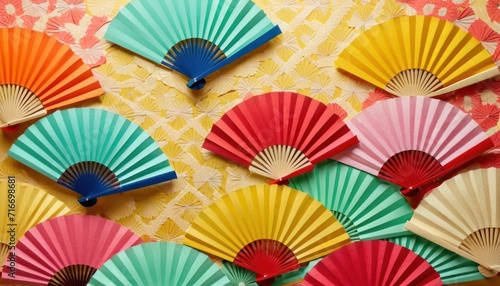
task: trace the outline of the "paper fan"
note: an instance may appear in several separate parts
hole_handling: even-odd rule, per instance
[[[140,238],[128,229],[110,220],[95,216],[73,214],[51,219],[41,223],[30,229],[19,241],[15,251],[15,266],[11,268],[8,260],[3,267],[2,278],[14,283],[33,283],[49,285],[86,285],[95,271],[100,268],[102,264],[115,254],[134,245],[141,243]]]
[[[256,273],[258,282],[299,268],[301,263],[319,258],[344,245],[350,243],[350,239],[340,223],[321,203],[313,199],[304,193],[284,186],[262,184],[245,188],[229,193],[202,210],[186,233],[184,244],[219,257]]]
[[[165,242],[152,242],[135,246],[118,253],[105,262],[99,270],[93,276],[88,285],[96,286],[99,285],[107,286],[112,285],[135,285],[133,286],[166,285],[186,286],[195,285],[225,285],[230,282],[217,265],[212,262],[208,256],[198,251],[183,245]]]
[[[28,128],[25,133],[16,140],[8,153],[13,158],[34,169],[62,185],[82,195],[79,202],[88,207],[96,203],[96,198],[101,196],[130,190],[170,180],[177,177],[170,165],[167,157],[152,138],[136,124],[117,114],[103,110],[87,108],[76,108],[57,112],[44,118]]]
[[[106,39],[155,62],[164,65],[185,75],[190,78],[188,86],[194,89],[201,89],[205,84],[205,77],[262,45],[281,33],[280,28],[272,23],[263,11],[250,0],[201,0],[167,1],[154,0],[146,1],[133,0],[122,9],[112,21],[105,35]]]
[[[40,32],[15,27],[17,28],[0,28],[0,37],[2,44],[0,48],[0,128],[6,128],[36,118],[44,116],[48,111],[77,102],[98,96],[104,93],[89,67],[83,63],[80,57],[73,52],[70,47],[59,42],[54,38]]]
[[[335,216],[342,224],[353,241],[378,239],[394,237],[410,234],[404,228],[404,224],[411,218],[413,211],[409,204],[399,193],[400,187],[392,184],[366,173],[332,160],[319,163],[312,171],[290,180],[290,187],[303,191],[322,203],[325,207],[331,210]]]
[[[435,285],[443,285],[438,273],[433,269],[431,265],[418,255],[406,248],[390,242],[377,240],[371,241],[362,241],[353,243],[335,251],[323,259],[307,273],[302,284],[303,286],[322,285],[357,286],[362,285],[379,286],[391,286],[408,285],[417,286],[424,285],[428,286]]]
[[[490,168],[473,170],[462,173],[445,182],[426,197],[422,201],[411,220],[406,225],[407,229],[441,246],[481,265],[480,269],[485,276],[494,276],[500,269],[500,216],[498,210],[500,203],[500,197],[498,193],[500,174],[500,169]]]
[[[22,237],[27,230],[39,223],[51,218],[76,212],[67,206],[61,201],[44,190],[25,183],[17,182],[15,177],[9,177],[7,181],[0,181],[0,211],[2,214],[0,217],[0,263],[3,264],[10,253],[15,251],[15,247],[20,237]]]
[[[229,285],[240,286],[242,285],[247,286],[259,286],[256,281],[256,275],[255,273],[240,267],[232,263],[227,261],[223,261],[221,270],[226,276],[230,281]]]
[[[473,36],[452,23],[430,16],[416,15],[418,16],[402,16],[394,18],[375,26],[361,34],[342,51],[335,64],[340,69],[344,70],[393,94],[400,96],[416,95],[431,96],[443,94],[480,81],[500,74],[492,55]]]
[[[440,277],[444,284],[452,284],[484,279],[484,277],[478,270],[478,264],[462,257],[438,245],[418,236],[412,235],[388,239],[389,241],[402,246],[414,252],[424,259],[439,273]]]
[[[302,284],[298,284],[302,282],[306,274],[320,261],[321,261],[321,258],[309,262],[305,265],[301,266],[299,270],[289,272],[282,275],[276,277],[274,281],[273,286],[288,286],[300,285]]]
[[[358,136],[360,143],[352,148],[333,157],[334,159],[394,183],[412,192],[416,192],[418,188],[430,183],[453,171],[492,147],[493,143],[483,130],[470,116],[451,104],[439,100],[421,97],[401,97],[378,102],[360,113],[347,124],[354,134]]]
[[[342,120],[330,109],[322,103],[306,96],[291,92],[272,92],[250,98],[237,105],[227,112],[214,124],[203,145],[204,148],[249,167],[250,171],[277,180],[283,180],[308,171],[312,169],[313,165],[357,143],[357,139]]]

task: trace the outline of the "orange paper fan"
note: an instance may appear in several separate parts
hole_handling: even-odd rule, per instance
[[[44,116],[50,110],[101,95],[103,91],[99,83],[88,66],[84,64],[80,57],[73,52],[70,47],[43,33],[21,28],[1,28],[0,33],[0,40],[3,44],[0,47],[0,128],[7,128],[32,119]]]
[[[48,220],[37,225],[28,231],[19,241],[15,251],[15,262],[13,266],[9,260],[3,266],[2,278],[14,283],[30,283],[50,285],[87,285],[93,274],[101,265],[115,254],[130,247],[141,243],[140,237],[124,227],[110,220],[95,216],[83,215],[69,215]]]
[[[427,261],[410,250],[399,245],[385,241],[373,240],[375,241],[362,241],[353,243],[335,251],[323,259],[310,270],[304,278],[303,285],[308,286],[324,285],[335,286],[398,286],[402,285],[423,286],[439,286],[443,285],[439,275]]]
[[[349,236],[338,220],[319,202],[304,193],[286,186],[260,184],[256,186],[247,187],[227,194],[203,210],[186,233],[184,244],[232,262],[257,274],[257,281],[261,281],[299,268],[301,264],[321,257],[350,242]]]
[[[221,119],[214,124],[203,145],[204,148],[249,167],[250,171],[277,180],[283,180],[308,171],[312,169],[314,164],[326,159],[358,142],[357,138],[352,134],[347,126],[332,110],[322,103],[306,96],[291,92],[272,92],[250,98],[237,105],[223,115]]]

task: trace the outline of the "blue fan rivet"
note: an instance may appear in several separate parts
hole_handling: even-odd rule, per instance
[[[204,78],[199,80],[195,78],[189,83],[187,85],[190,89],[197,90],[199,90],[203,88],[206,84],[206,80]]]

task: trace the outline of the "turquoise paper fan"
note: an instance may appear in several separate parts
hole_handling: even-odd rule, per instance
[[[478,264],[463,257],[421,237],[414,235],[388,239],[388,241],[398,244],[414,252],[427,261],[439,274],[444,284],[452,284],[465,282],[484,279],[485,278],[479,271]]]
[[[400,187],[380,179],[374,176],[343,164],[336,161],[328,160],[317,164],[313,171],[294,178],[290,179],[290,187],[303,191],[322,203],[326,208],[330,209],[342,224],[353,241],[381,239],[411,234],[403,228],[406,221],[412,217],[413,211],[408,203],[399,193]]]
[[[306,266],[301,266],[299,270],[289,272],[279,276],[275,277],[275,279],[272,285],[274,286],[291,285],[295,285],[296,283],[300,283],[304,278],[307,273],[319,262],[320,262],[322,258],[308,262]]]
[[[227,285],[234,286],[242,286],[240,285],[249,286],[258,286],[256,279],[256,275],[254,272],[247,270],[232,263],[224,260],[222,266],[221,270],[231,282]]]
[[[204,285],[202,286],[221,285],[228,285],[229,281],[217,265],[212,262],[208,256],[188,246],[166,242],[150,242],[132,247],[113,256],[94,274],[88,285],[94,286],[128,285],[141,286],[164,285],[187,286]]]
[[[152,138],[136,124],[117,114],[103,110],[88,108],[75,108],[70,110],[59,111],[42,119],[28,128],[25,133],[16,140],[9,151],[8,155],[64,186],[82,195],[79,202],[86,206],[94,205],[98,197],[139,188],[171,180],[176,178],[176,174],[170,165],[167,157]]]
[[[190,78],[188,86],[194,89],[201,89],[205,84],[205,77],[262,45],[281,33],[280,28],[272,23],[265,13],[250,0],[191,0],[175,1],[153,0],[144,1],[133,0],[124,7],[112,21],[104,37],[108,40],[149,59],[156,63],[164,65],[185,75]]]

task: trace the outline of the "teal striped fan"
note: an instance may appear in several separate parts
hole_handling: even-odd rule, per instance
[[[90,206],[96,203],[98,197],[115,193],[122,192],[170,180],[176,178],[176,174],[170,165],[167,157],[152,138],[136,124],[117,114],[103,110],[88,108],[75,108],[62,111],[58,111],[42,119],[28,128],[14,143],[10,149],[8,155],[64,186],[84,196],[78,200],[83,206]]]
[[[388,239],[389,241],[400,245],[414,252],[427,261],[439,274],[444,284],[452,284],[465,282],[484,279],[485,278],[479,271],[478,264],[444,248],[425,239],[415,235],[410,235],[401,237]]]
[[[228,285],[229,281],[217,265],[212,262],[208,256],[188,246],[166,242],[152,242],[135,246],[118,253],[105,262],[102,266],[93,276],[88,285],[90,286],[131,285],[137,286],[166,285],[187,286],[204,285],[208,286],[215,285]]]
[[[124,7],[112,21],[104,37],[108,40],[157,63],[164,65],[185,75],[190,78],[188,86],[193,89],[201,89],[205,84],[205,77],[262,45],[281,33],[280,28],[272,23],[264,12],[250,0],[167,0],[151,0],[145,1],[133,0]]]
[[[223,261],[221,270],[231,282],[227,285],[234,286],[259,286],[256,281],[256,275],[255,273],[244,268],[238,266],[228,261]]]
[[[374,176],[333,160],[328,160],[317,164],[314,170],[290,180],[290,187],[306,192],[333,212],[335,216],[342,224],[353,241],[381,239],[411,234],[402,227],[411,218],[413,211],[408,203],[399,193],[400,187],[380,179]]]
[[[295,285],[301,285],[300,282],[302,282],[305,276],[317,263],[321,261],[322,258],[311,261],[306,264],[308,265],[301,266],[299,270],[289,272],[276,277],[272,285],[274,286]]]

